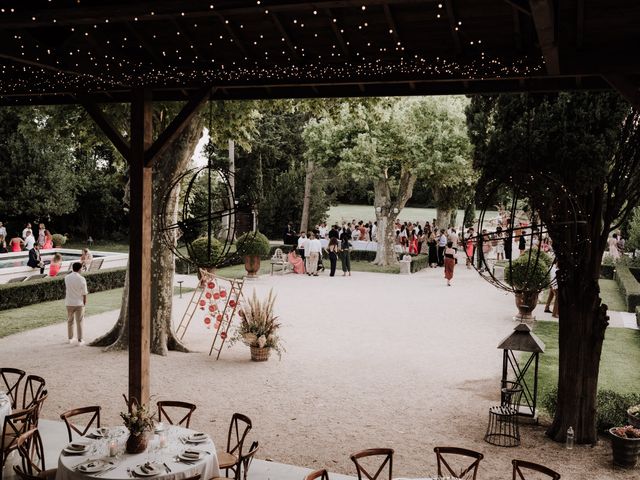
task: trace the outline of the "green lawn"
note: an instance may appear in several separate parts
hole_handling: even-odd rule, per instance
[[[626,304],[624,298],[616,281],[607,279],[599,279],[599,285],[601,290],[600,295],[604,304],[607,304],[610,310],[626,312],[627,310]]]
[[[365,261],[355,261],[351,260],[352,272],[371,272],[380,273],[399,274],[400,268],[399,266],[382,267],[381,266],[373,265],[369,262]],[[232,279],[242,278],[246,273],[244,268],[244,264],[222,268],[217,270],[217,275],[227,278],[234,278]],[[262,260],[259,275],[270,275],[271,269],[270,260]],[[328,274],[330,266],[328,259],[323,259],[323,263],[325,267],[325,273]],[[342,273],[340,261],[338,262],[336,275],[341,275]]]
[[[24,331],[66,321],[66,312],[63,299],[28,306],[21,308],[0,311],[0,338]],[[123,288],[89,294],[86,316],[95,315],[120,308]],[[184,287],[183,294],[194,289]],[[177,295],[177,287],[173,292]]]
[[[640,382],[640,331],[622,328],[607,328],[600,365],[599,389],[608,389],[621,393],[637,393]],[[538,321],[534,328],[534,333],[542,339],[546,346],[545,352],[540,356],[539,385],[539,398],[543,398],[545,394],[557,386],[558,372],[558,323],[554,322]]]

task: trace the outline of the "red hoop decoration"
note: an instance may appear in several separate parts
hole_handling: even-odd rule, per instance
[[[211,319],[208,317],[206,317],[204,318],[204,322],[206,325],[210,325],[211,323]]]
[[[212,295],[210,292],[206,292],[205,296],[207,299],[211,299]]]
[[[230,299],[229,304],[231,307],[235,307],[236,306],[236,302],[235,300],[231,300]]]
[[[200,306],[203,307],[204,307],[206,303],[205,300],[200,300],[199,303]]]
[[[220,336],[223,340],[227,338],[227,334],[226,332],[222,332],[221,331]]]
[[[213,282],[208,282],[207,286],[210,290],[211,289],[215,288],[215,283]]]
[[[220,296],[221,298],[225,298],[227,294],[226,291],[227,290],[221,290],[220,292]]]

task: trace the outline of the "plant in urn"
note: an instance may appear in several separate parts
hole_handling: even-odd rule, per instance
[[[147,437],[146,433],[154,428],[154,414],[151,413],[147,405],[139,403],[137,399],[132,398],[128,401],[125,395],[125,400],[127,403],[128,411],[120,413],[123,422],[129,431],[129,436],[126,443],[126,449],[127,453],[135,454],[143,452],[147,447]]]

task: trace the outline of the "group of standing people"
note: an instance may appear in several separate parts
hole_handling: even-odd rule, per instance
[[[2,222],[0,222],[0,253],[27,251],[31,251],[36,245],[41,249],[53,249],[53,239],[51,233],[46,229],[44,224],[40,223],[38,227],[38,231],[34,233],[31,223],[26,224],[20,235],[17,234],[7,241],[8,236],[6,228]]]

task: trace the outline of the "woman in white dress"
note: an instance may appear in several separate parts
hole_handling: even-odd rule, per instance
[[[618,240],[617,235],[615,232],[608,240],[608,249],[611,256],[614,260],[616,260],[620,258],[620,252],[617,245],[618,244]]]

